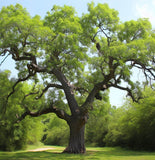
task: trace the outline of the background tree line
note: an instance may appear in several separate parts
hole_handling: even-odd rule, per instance
[[[151,87],[153,88],[147,87],[144,88],[142,93],[143,99],[141,99],[139,103],[133,103],[130,99],[126,99],[126,103],[121,107],[118,108],[110,105],[108,91],[102,96],[102,101],[96,99],[93,105],[94,109],[89,115],[89,120],[86,126],[86,131],[85,140],[87,145],[92,146],[119,146],[128,148],[132,149],[145,150],[155,150],[155,138],[154,140],[155,130],[155,86]],[[23,108],[21,107],[23,98],[26,96],[23,92],[28,94],[32,87],[32,85],[24,82],[19,85],[18,86],[16,95],[11,95],[9,103],[6,109],[6,114],[3,114],[2,108],[4,101],[4,96],[10,92],[14,83],[15,79],[9,79],[10,71],[5,71],[0,73],[0,107],[1,111],[0,118],[0,150],[8,150],[6,151],[21,149],[25,148],[29,144],[36,144],[40,142],[49,145],[66,145],[68,141],[69,135],[69,131],[68,126],[64,120],[59,119],[53,114],[45,115],[40,117],[34,118],[27,117],[22,121],[20,123],[16,122],[18,114],[22,112]],[[38,103],[38,106],[42,106],[45,100],[48,101],[49,95],[35,102],[32,97],[24,101],[25,105],[31,105],[33,108],[33,103]]]

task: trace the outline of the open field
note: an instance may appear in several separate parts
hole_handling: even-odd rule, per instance
[[[29,148],[29,149],[24,151],[8,152],[0,152],[0,160],[89,160],[87,159],[96,160],[155,160],[155,152],[143,152],[131,151],[119,148],[110,148],[106,147],[102,148],[96,148],[88,147],[87,149],[87,153],[83,155],[62,154],[59,154],[63,151],[64,147],[50,146],[45,146],[42,148]],[[44,149],[46,148],[47,150]]]

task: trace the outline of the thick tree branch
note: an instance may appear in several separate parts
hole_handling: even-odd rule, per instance
[[[79,107],[77,102],[74,96],[73,88],[74,90],[74,88],[69,82],[63,73],[59,70],[55,68],[51,71],[54,75],[55,75],[59,82],[61,83],[66,96],[67,102],[68,100],[69,107],[71,111],[72,115],[76,115],[80,113]]]
[[[91,91],[85,101],[81,107],[81,112],[82,110],[83,114],[87,114],[89,109],[92,109],[92,104],[94,101],[96,95],[100,90],[104,91],[105,90],[105,86],[107,86],[103,84],[106,84],[103,82],[105,81],[101,82],[95,85],[93,89]]]
[[[26,112],[25,112],[20,116],[21,117],[17,116],[18,120],[16,121],[19,122],[23,120],[26,116],[37,117],[42,116],[40,115],[51,113],[55,113],[58,117],[67,121],[69,121],[70,117],[66,112],[60,109],[57,109],[57,108],[52,105],[54,104],[50,104],[49,108],[46,108],[36,112],[31,112],[27,107]]]

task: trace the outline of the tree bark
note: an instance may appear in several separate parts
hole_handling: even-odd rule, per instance
[[[81,153],[81,154],[86,152],[85,145],[84,137],[85,127],[85,120],[82,118],[79,119],[79,117],[77,118],[74,117],[68,124],[70,128],[70,135],[68,147],[62,152],[65,153],[72,153],[77,154]]]

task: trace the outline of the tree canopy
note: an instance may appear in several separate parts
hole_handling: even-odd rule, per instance
[[[50,91],[50,101],[46,102],[45,107],[33,110],[29,105],[21,116],[20,121],[27,115],[35,117],[45,113],[54,112],[60,118],[66,120],[72,131],[73,123],[77,123],[82,127],[86,122],[88,118],[88,112],[93,109],[92,104],[95,98],[102,99],[102,94],[111,87],[114,87],[125,91],[137,103],[142,96],[138,84],[132,80],[133,69],[137,68],[142,71],[148,84],[155,79],[155,33],[152,29],[150,22],[145,18],[136,20],[138,21],[133,20],[122,23],[119,18],[116,10],[109,8],[108,4],[101,4],[95,5],[93,2],[88,5],[88,12],[79,17],[73,7],[67,6],[60,7],[55,5],[47,14],[43,20],[37,15],[32,18],[25,8],[18,4],[14,6],[3,7],[0,12],[0,55],[4,57],[10,55],[16,63],[16,68],[19,72],[18,79],[13,86],[12,91],[6,98],[8,102],[10,97],[16,93],[17,85],[21,82],[31,80],[34,86],[32,91],[39,90],[35,94],[35,99],[39,99],[44,95],[46,91]],[[77,151],[78,144],[74,146],[70,143],[66,151],[73,152],[85,152],[85,147],[82,145],[81,149]],[[42,83],[41,87],[35,88],[38,83]],[[121,85],[124,81],[126,85]],[[81,101],[76,100],[81,98]]]

